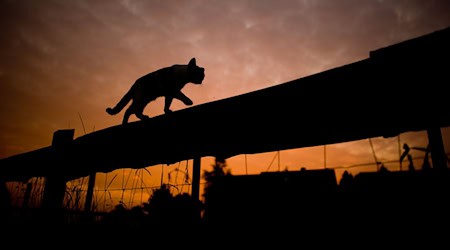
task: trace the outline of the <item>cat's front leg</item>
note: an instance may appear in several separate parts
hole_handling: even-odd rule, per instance
[[[170,110],[170,106],[172,102],[173,98],[173,97],[166,96],[165,99],[164,111],[166,114],[171,113],[172,113],[172,110]]]
[[[177,93],[174,97],[180,100],[186,105],[188,106],[193,105],[193,103],[191,99],[190,99],[185,95],[181,92]]]

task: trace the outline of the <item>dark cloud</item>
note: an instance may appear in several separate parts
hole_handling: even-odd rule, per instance
[[[450,26],[450,1],[383,1],[355,0],[325,1],[213,0],[172,1],[122,0],[100,1],[16,1],[0,0],[0,42],[0,96],[2,100],[0,130],[4,138],[11,134],[24,134],[23,130],[15,131],[9,124],[28,124],[38,120],[42,133],[46,133],[78,119],[78,113],[93,117],[91,122],[97,129],[120,123],[120,117],[108,117],[104,111],[105,107],[115,103],[136,79],[146,73],[168,65],[186,63],[192,57],[197,57],[198,63],[206,68],[205,86],[187,87],[186,92],[197,104],[240,94],[277,84],[366,58],[372,50]],[[152,115],[162,114],[162,110],[149,106],[147,111]],[[15,152],[0,147],[0,156],[4,156]],[[40,145],[49,143],[41,138],[32,145]],[[11,139],[2,139],[2,145],[12,144]],[[173,103],[176,108],[185,108],[180,103]],[[43,107],[37,111],[31,107]]]

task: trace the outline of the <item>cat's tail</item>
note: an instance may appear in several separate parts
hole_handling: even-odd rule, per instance
[[[111,115],[115,115],[119,113],[128,103],[131,99],[132,97],[132,93],[131,88],[122,98],[116,105],[114,108],[108,108],[107,107],[106,112]]]

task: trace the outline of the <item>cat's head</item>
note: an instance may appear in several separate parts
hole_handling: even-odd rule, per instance
[[[188,75],[190,82],[191,82],[195,84],[201,84],[204,79],[205,75],[204,71],[205,71],[203,67],[200,67],[196,65],[196,60],[197,59],[193,58],[189,61],[187,69]]]

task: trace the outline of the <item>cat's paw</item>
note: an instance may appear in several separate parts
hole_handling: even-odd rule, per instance
[[[149,120],[151,118],[149,116],[145,115],[141,115],[137,117],[139,118],[139,119],[143,121],[145,120]]]
[[[163,111],[167,114],[169,114],[173,112],[173,111],[169,109],[166,109]]]
[[[184,103],[189,106],[193,105],[193,102],[190,100],[188,100]]]

